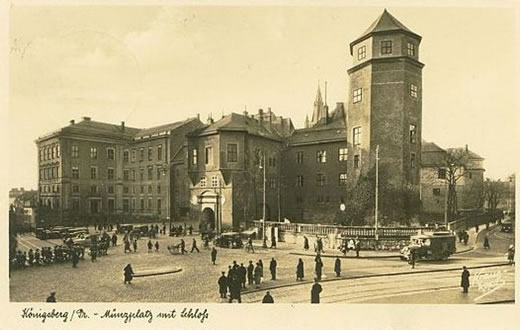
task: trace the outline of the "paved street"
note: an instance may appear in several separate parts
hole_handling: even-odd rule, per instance
[[[278,250],[257,250],[255,254],[249,254],[242,250],[219,249],[216,267],[210,264],[209,250],[203,250],[197,235],[198,245],[202,252],[185,255],[171,255],[166,248],[167,244],[178,243],[180,239],[161,236],[158,240],[161,246],[160,252],[147,253],[146,245],[148,239],[142,238],[139,242],[138,252],[124,254],[122,245],[110,249],[108,256],[100,257],[94,264],[88,260],[82,261],[76,270],[69,264],[58,264],[13,271],[11,275],[10,296],[12,301],[43,301],[50,291],[57,291],[58,301],[81,302],[207,302],[220,303],[216,283],[221,271],[225,271],[234,259],[247,265],[247,261],[262,259],[264,264],[264,282],[259,290],[252,288],[243,292],[243,302],[259,302],[268,288],[277,302],[298,303],[308,303],[311,282],[314,270],[314,257],[295,255],[289,253],[300,250],[299,246],[281,244]],[[483,233],[479,235],[476,244],[476,250],[455,255],[445,262],[419,262],[413,270],[407,263],[395,258],[354,258],[342,259],[342,279],[336,282],[333,271],[334,258],[324,258],[324,275],[322,302],[327,303],[337,302],[358,303],[465,303],[486,302],[492,300],[511,300],[514,296],[514,266],[496,266],[506,262],[505,253],[514,235],[492,231],[490,235],[491,250],[482,250]],[[473,284],[468,295],[464,296],[460,293],[460,270],[461,266],[476,267],[485,265],[494,267],[481,269],[481,272],[504,271],[505,286],[477,301],[473,300],[484,292],[479,292],[477,283]],[[182,268],[181,273],[135,278],[131,285],[123,285],[123,267],[130,262],[136,273]],[[46,241],[41,241],[30,235],[20,239],[20,248],[53,244]],[[295,282],[295,269],[298,258],[302,258],[305,264],[305,282]],[[275,257],[278,262],[278,280],[271,282],[268,267],[271,257]],[[191,248],[191,236],[185,238],[187,251]],[[469,269],[473,277],[480,269]]]

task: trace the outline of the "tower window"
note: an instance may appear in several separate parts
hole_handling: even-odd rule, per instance
[[[303,151],[299,151],[298,153],[297,151],[297,164],[303,164]]]
[[[230,162],[237,162],[238,160],[238,145],[236,144],[228,144],[227,147],[227,161]]]
[[[213,163],[213,154],[212,147],[206,147],[205,150],[205,164],[208,165],[212,165]]]
[[[438,179],[446,179],[446,169],[441,168],[439,169],[438,170]]]
[[[218,177],[216,176],[212,176],[211,183],[212,187],[217,187],[218,185]]]
[[[359,168],[360,162],[360,156],[358,155],[354,155],[354,168],[357,169]]]
[[[392,54],[392,41],[386,40],[388,41],[381,41],[381,54]]]
[[[339,176],[339,185],[346,185],[347,183],[347,174],[345,173],[340,173]]]
[[[407,52],[408,56],[415,56],[415,45],[412,43],[407,43]]]
[[[296,186],[301,187],[302,187],[304,183],[304,179],[303,175],[298,175],[296,178]]]
[[[416,143],[416,138],[417,130],[416,125],[412,124],[410,124],[409,127],[409,135],[410,143]]]
[[[353,145],[360,145],[361,135],[361,127],[357,127],[353,128]]]
[[[346,161],[347,159],[347,148],[339,148],[338,155],[338,160],[341,161]]]
[[[418,87],[416,85],[412,84],[410,86],[410,93],[411,97],[416,98],[417,98],[418,94]]]
[[[411,153],[410,156],[410,166],[411,168],[415,168],[416,166],[416,155],[415,153]]]
[[[316,178],[316,182],[317,186],[324,186],[326,183],[326,178],[324,174],[318,173],[320,174],[317,174]]]
[[[358,48],[358,60],[361,60],[365,58],[366,56],[366,46],[360,46],[362,47]]]
[[[358,103],[362,101],[362,88],[358,88],[353,90],[353,103]]]

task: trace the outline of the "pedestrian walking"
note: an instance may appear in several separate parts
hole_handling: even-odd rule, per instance
[[[272,296],[271,296],[269,291],[268,290],[262,300],[262,303],[274,303],[274,300]]]
[[[322,292],[322,288],[320,284],[318,283],[319,279],[315,277],[314,282],[314,283],[311,290],[311,303],[320,303],[320,293]]]
[[[475,230],[477,234],[479,231],[479,225],[475,225]]]
[[[131,284],[131,282],[133,278],[134,273],[132,268],[131,265],[132,264],[127,264],[127,265],[124,269],[124,284]]]
[[[97,247],[95,246],[91,247],[90,250],[91,262],[95,262],[97,259]]]
[[[276,280],[277,260],[276,262],[274,256],[270,262],[270,267],[269,267],[271,275],[271,280]]]
[[[189,235],[191,236],[193,232],[193,226],[190,224],[188,231],[189,229]]]
[[[263,271],[261,266],[259,262],[256,265],[255,269],[254,267],[254,277],[256,288],[259,288],[260,286],[262,275]]]
[[[47,297],[46,302],[50,303],[54,303],[58,302],[56,300],[56,295],[55,297],[56,292],[52,291],[54,292],[50,292],[50,295]]]
[[[246,284],[247,270],[243,264],[244,263],[241,263],[238,269],[238,271],[240,283],[243,289],[247,288],[246,287]]]
[[[304,249],[306,252],[309,248],[309,241],[307,237],[305,235],[304,238]]]
[[[341,273],[341,261],[339,257],[337,257],[335,261],[335,265],[334,270],[336,274],[336,277],[340,277]]]
[[[116,234],[115,232],[112,236],[112,245],[114,248],[117,244],[117,239],[118,239]]]
[[[304,275],[304,264],[302,259],[300,257],[297,265],[296,274],[296,280],[299,281],[303,281]]]
[[[222,298],[226,298],[227,296],[227,289],[228,281],[226,275],[225,277],[225,272],[221,272],[221,277],[218,279],[217,283],[219,287],[219,291],[221,299]]]
[[[276,237],[274,234],[271,237],[271,248],[275,248],[276,249],[277,242]]]
[[[216,263],[217,255],[217,249],[214,247],[213,246],[211,253],[211,260],[213,265],[217,264]]]
[[[158,252],[159,250],[159,248],[160,246],[158,241],[156,241],[155,246],[155,251]]]
[[[467,266],[463,266],[463,271],[461,275],[461,287],[463,288],[463,292],[466,293],[468,293],[468,289],[470,285],[470,281],[469,280],[470,274],[466,267]]]
[[[135,252],[137,252],[138,242],[137,244],[137,239],[134,239],[133,244],[134,253]]]
[[[189,252],[185,249],[185,243],[183,239],[182,238],[180,244],[181,252],[182,254],[187,253]]]
[[[264,268],[263,263],[261,259],[259,259],[258,262],[260,266],[260,268],[261,274],[260,272],[261,280],[261,284],[264,280],[264,275],[263,277],[264,273],[263,272]]]
[[[486,249],[490,249],[489,239],[488,235],[489,237],[489,233],[486,233],[486,235],[484,239],[484,242],[483,247]]]
[[[416,256],[416,250],[412,248],[410,251],[409,258],[409,263],[412,267],[413,270],[415,268]]]
[[[209,249],[209,240],[208,235],[205,235],[203,239],[204,240],[204,244],[203,245],[205,250]]]
[[[252,239],[253,238],[249,237],[248,240],[246,247],[247,252],[251,252],[254,253],[254,249]]]
[[[507,255],[508,255],[508,258],[509,264],[513,265],[514,264],[514,260],[515,250],[514,245],[511,244],[509,247]]]
[[[247,269],[247,274],[248,284],[251,285],[253,284],[253,282],[254,276],[253,278],[254,268],[255,268],[251,260],[250,259]]]
[[[319,255],[317,255],[315,259],[315,270],[316,278],[319,280],[317,281],[321,281],[322,273],[323,263]]]
[[[131,252],[130,244],[129,240],[125,240],[124,245],[124,253],[128,252],[126,251]]]
[[[73,250],[72,251],[72,266],[73,268],[77,268],[77,265],[79,261],[79,255],[77,250],[75,249]]]
[[[200,251],[197,246],[196,240],[194,237],[192,244],[191,252],[192,254],[195,249],[199,254],[200,252]]]
[[[354,244],[355,244],[355,247],[356,257],[359,257],[360,248],[361,246],[360,241],[357,237]]]
[[[153,250],[153,242],[152,244],[151,239],[149,239],[149,241],[147,245],[148,247],[148,253],[152,252]]]

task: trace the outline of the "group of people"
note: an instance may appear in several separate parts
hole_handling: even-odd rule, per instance
[[[43,247],[41,249],[29,249],[29,252],[25,251],[17,250],[15,255],[11,263],[15,268],[25,268],[29,266],[38,266],[56,263],[62,263],[71,261],[76,264],[80,259],[84,259],[85,251],[85,247],[76,244],[71,246],[63,245],[57,245],[52,248],[50,247]]]
[[[469,236],[468,232],[465,230],[460,230],[457,232],[457,236],[459,240],[459,243],[464,243],[462,244],[467,245],[468,244]]]
[[[190,237],[193,233],[193,226],[190,224],[188,228],[185,223],[184,229],[182,225],[180,225],[177,227],[176,228],[174,224],[170,229],[170,236],[174,236],[176,237],[190,235]]]

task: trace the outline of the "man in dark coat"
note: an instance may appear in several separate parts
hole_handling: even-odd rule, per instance
[[[247,269],[247,275],[248,283],[249,285],[253,284],[253,278],[254,268],[255,268],[251,260],[250,259]]]
[[[114,233],[112,236],[112,245],[113,247],[117,245],[117,235]]]
[[[50,296],[47,297],[46,302],[51,303],[56,303],[56,298],[55,296],[56,292],[50,292]]]
[[[238,271],[240,283],[242,288],[245,289],[246,287],[246,281],[247,271],[242,262],[238,268]]]
[[[484,239],[484,243],[483,246],[485,249],[489,249],[490,247],[488,235],[490,234],[486,233],[486,235]]]
[[[197,246],[196,239],[194,238],[192,243],[192,247],[191,252],[192,254],[194,250],[197,250],[198,253],[200,253],[200,251]]]
[[[318,254],[315,259],[315,270],[316,276],[318,280],[318,281],[322,281],[321,280],[322,273],[323,263],[321,259]]]
[[[76,268],[79,261],[79,254],[76,248],[71,250],[72,256],[72,264],[73,268]]]
[[[361,247],[359,239],[356,238],[355,243],[355,247],[356,257],[359,257],[360,247]]]
[[[156,240],[155,247],[155,251],[158,252],[159,250],[159,246],[160,248],[159,244],[158,240],[157,242]]]
[[[468,293],[468,289],[470,285],[470,281],[469,280],[470,274],[466,267],[467,266],[463,266],[463,271],[461,275],[461,287],[463,288],[463,292],[466,293]]]
[[[270,269],[272,280],[276,280],[276,273],[277,263],[275,259],[274,260],[274,256],[270,262]]]
[[[336,277],[340,277],[341,273],[341,261],[338,256],[335,261],[335,265],[334,270],[336,274]]]
[[[304,264],[302,259],[300,257],[298,263],[296,273],[297,281],[300,280],[300,281],[303,280],[304,276]]]
[[[275,248],[276,250],[276,243],[277,245],[276,237],[277,236],[273,235],[271,237],[271,248]]]
[[[239,304],[240,302],[241,304],[241,285],[239,280],[237,276],[236,276],[232,279],[230,287],[230,294],[229,303],[233,303],[231,302],[235,299],[237,299]]]
[[[318,280],[319,279],[315,278],[315,282],[312,287],[311,292],[311,303],[320,303],[320,293],[322,292],[322,288],[320,284],[319,285]]]
[[[131,284],[131,282],[133,278],[134,273],[132,268],[131,265],[132,264],[127,264],[127,265],[124,269],[124,284],[127,284],[125,283]]]
[[[227,296],[227,279],[225,275],[225,272],[222,272],[222,274],[218,281],[220,297],[222,298],[226,298]]]
[[[416,251],[413,247],[410,251],[409,260],[409,264],[413,265],[412,266],[412,270],[413,269],[415,268],[416,256]]]
[[[186,249],[185,248],[185,243],[183,239],[182,238],[180,244],[181,252],[182,254],[187,253],[188,253]]]
[[[305,235],[304,237],[304,250],[306,250],[306,252],[309,248],[309,241],[307,237]]]
[[[151,239],[150,239],[147,245],[148,247],[148,253],[152,252],[153,248],[153,243],[151,241]]]
[[[216,248],[214,247],[213,246],[211,253],[211,260],[214,266],[216,264],[217,252]]]
[[[274,303],[274,300],[272,296],[271,296],[269,291],[268,290],[263,298],[262,303]]]
[[[138,248],[137,239],[135,239],[133,243],[133,246],[134,252],[137,252],[137,246]]]

